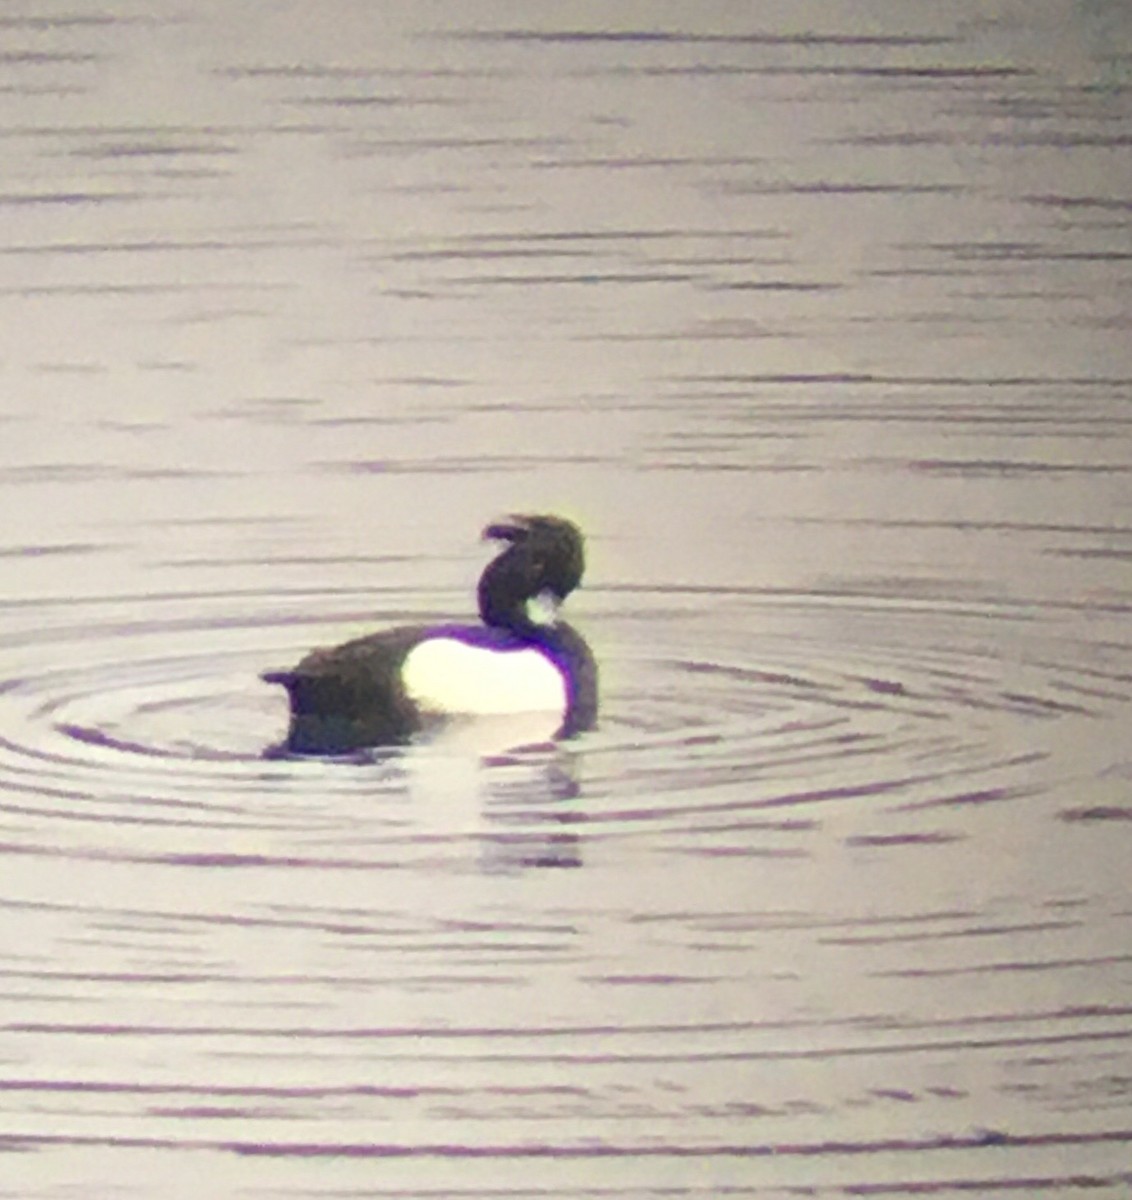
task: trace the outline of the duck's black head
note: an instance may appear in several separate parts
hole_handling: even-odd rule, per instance
[[[547,592],[559,603],[578,586],[584,573],[584,539],[577,525],[564,518],[547,515],[515,516],[487,526],[483,537],[507,543],[506,547],[484,571],[478,589],[480,615],[486,624],[518,628],[530,624],[525,607],[528,600]]]

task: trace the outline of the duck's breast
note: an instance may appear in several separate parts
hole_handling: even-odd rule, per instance
[[[541,648],[517,640],[451,632],[423,638],[407,655],[401,673],[406,694],[425,712],[452,714],[494,714],[538,712],[565,713],[568,701],[567,685],[560,668]]]

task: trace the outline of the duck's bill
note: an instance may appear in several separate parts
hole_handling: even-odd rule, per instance
[[[534,625],[549,626],[555,624],[559,617],[559,611],[561,600],[551,589],[544,589],[536,595],[526,601],[525,608],[527,617]]]

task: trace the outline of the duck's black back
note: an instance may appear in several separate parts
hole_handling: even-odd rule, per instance
[[[263,677],[288,689],[291,707],[291,723],[282,751],[300,754],[341,754],[369,746],[398,744],[420,729],[420,712],[404,690],[401,672],[406,656],[428,631],[426,626],[397,628],[361,637],[332,648],[314,650],[289,671],[270,673]]]

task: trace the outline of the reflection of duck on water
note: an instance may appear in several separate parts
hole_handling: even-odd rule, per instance
[[[502,782],[493,776],[486,785],[487,801],[484,806],[485,828],[481,841],[480,866],[487,872],[511,872],[543,868],[580,868],[583,864],[583,832],[586,819],[585,809],[570,803],[581,795],[578,758],[563,747],[555,747],[553,758],[525,762],[520,756],[507,763]]]
[[[333,754],[404,741],[434,717],[542,712],[553,715],[555,736],[565,737],[594,726],[597,713],[597,668],[585,639],[565,621],[537,624],[528,611],[528,602],[544,596],[558,604],[580,583],[584,569],[583,537],[573,522],[555,516],[518,516],[486,528],[484,537],[506,543],[502,551],[485,569],[477,586],[481,624],[400,627],[352,640],[334,648],[312,651],[291,670],[265,673],[263,679],[287,688],[292,720],[281,751],[302,754]]]

